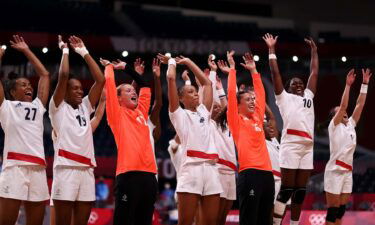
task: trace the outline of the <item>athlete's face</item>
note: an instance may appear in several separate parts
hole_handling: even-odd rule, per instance
[[[254,113],[255,109],[255,103],[256,97],[254,91],[250,91],[241,95],[240,102],[238,103],[238,107],[239,113],[247,116],[251,116]]]
[[[182,90],[182,94],[180,96],[180,102],[184,105],[186,109],[195,109],[199,104],[199,98],[198,93],[195,87],[191,85],[185,85]]]
[[[296,95],[303,96],[304,91],[305,87],[303,81],[299,78],[293,78],[290,83],[289,90],[289,92]]]
[[[212,118],[215,119],[220,112],[221,112],[222,108],[220,104],[216,102],[214,102],[213,107],[212,114]]]
[[[345,124],[346,126],[349,121],[348,115],[346,111],[341,121],[342,124],[343,122],[344,126]],[[335,116],[339,110],[339,107],[337,107],[339,106],[335,107]]]
[[[18,78],[16,81],[15,87],[10,91],[11,96],[12,94],[13,99],[19,101],[32,102],[33,93],[33,89],[29,80],[25,78]]]
[[[120,92],[118,96],[119,103],[121,106],[126,107],[133,110],[138,106],[138,96],[135,89],[132,85],[128,84],[124,84],[119,87],[119,90]]]
[[[84,95],[82,85],[80,81],[76,79],[69,79],[65,98],[66,102],[74,107],[76,107],[80,104],[82,103],[83,93]]]
[[[264,122],[264,129],[266,138],[269,139],[276,137],[275,127],[268,121]]]

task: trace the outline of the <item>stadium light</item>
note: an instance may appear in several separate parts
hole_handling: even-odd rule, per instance
[[[294,62],[298,62],[298,60],[299,60],[297,56],[293,56],[292,59]]]
[[[1,48],[1,49],[6,50],[7,48],[7,46],[6,45],[2,45]]]
[[[124,57],[127,57],[129,55],[128,51],[124,50],[122,53],[123,58]]]
[[[42,51],[45,55],[48,51],[48,48],[46,47],[45,46],[42,50]]]
[[[254,55],[253,59],[254,57],[254,61],[258,62],[260,58],[258,55]]]
[[[211,56],[211,60],[215,60],[216,58],[217,57],[213,54],[209,55]]]
[[[341,59],[342,62],[346,62],[347,60],[348,59],[344,56],[342,56]]]
[[[164,54],[166,55],[164,56],[171,57],[171,53],[168,52]]]

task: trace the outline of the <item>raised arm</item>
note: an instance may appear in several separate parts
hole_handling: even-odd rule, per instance
[[[265,99],[265,92],[261,77],[256,68],[256,65],[252,55],[250,53],[246,53],[243,57],[243,59],[245,63],[241,63],[241,64],[245,69],[249,70],[252,76],[255,95],[256,97],[256,102],[255,107],[259,117],[263,119],[265,111],[266,100]]]
[[[313,92],[315,96],[316,90],[318,77],[319,67],[319,60],[318,56],[317,47],[315,43],[312,38],[308,38],[310,39],[305,39],[305,42],[310,45],[311,51],[311,55],[310,70],[310,74],[307,85],[307,88]]]
[[[357,100],[356,106],[353,113],[352,118],[355,120],[356,124],[357,124],[361,116],[362,111],[366,100],[367,92],[369,81],[372,75],[371,71],[367,67],[366,71],[365,69],[362,69],[363,80],[360,93]]]
[[[105,79],[101,70],[98,65],[88,52],[82,40],[79,38],[75,36],[71,36],[69,39],[70,44],[75,51],[82,56],[87,64],[91,74],[95,82],[91,88],[89,92],[88,97],[92,106],[94,107],[97,103],[101,95],[105,83]]]
[[[217,65],[213,59],[214,56],[211,53],[208,58],[208,64],[210,68],[209,79],[210,80],[212,84],[213,94],[213,101],[220,102],[219,95],[216,88],[217,82],[217,70],[218,66]]]
[[[173,113],[174,112],[180,107],[178,94],[176,82],[176,63],[175,59],[171,58],[168,57],[159,53],[157,57],[163,64],[168,64],[167,76],[168,90],[169,108],[169,112]]]
[[[98,126],[99,126],[100,122],[101,121],[104,114],[105,108],[106,96],[105,89],[103,89],[100,100],[99,101],[98,107],[96,109],[94,116],[91,120],[92,133],[93,131],[93,134]]]
[[[69,49],[67,44],[62,41],[62,38],[59,34],[58,39],[58,44],[63,53],[62,55],[58,76],[58,82],[52,97],[55,104],[55,107],[58,107],[64,99],[66,91],[68,81],[69,77]]]
[[[269,122],[274,130],[275,136],[277,138],[279,138],[279,131],[277,127],[277,124],[276,119],[272,111],[268,105],[266,103],[266,110],[265,112]]]
[[[23,37],[17,35],[13,35],[13,40],[10,41],[12,47],[17,50],[21,52],[26,56],[29,61],[33,66],[38,76],[39,76],[38,91],[37,95],[39,99],[40,99],[44,106],[46,106],[48,99],[50,84],[50,78],[49,73],[42,63],[40,61],[30,49],[24,40]]]
[[[4,90],[1,80],[0,83],[0,106],[1,106],[4,100],[5,96]],[[0,49],[0,70],[1,68],[2,58],[5,52],[5,49],[1,48]]]
[[[200,68],[191,60],[182,56],[178,57],[176,57],[176,61],[178,64],[182,64],[187,66],[193,73],[202,86],[203,90],[203,95],[202,104],[204,104],[207,110],[210,111],[212,106],[213,100],[213,90],[211,81],[208,78]]]
[[[160,67],[161,61],[155,58],[154,57],[152,66],[152,70],[154,77],[154,95],[155,93],[154,103],[152,107],[150,118],[151,122],[155,125],[154,134],[153,132],[154,139],[156,142],[160,138],[161,132],[160,116],[160,112],[162,107],[162,91],[160,77],[161,72],[160,71]]]
[[[221,79],[217,76],[216,77],[216,87],[215,87],[217,91],[218,96],[220,100],[221,107],[223,108],[227,106],[228,100],[227,102],[227,97],[224,90]]]
[[[348,105],[350,89],[352,84],[354,83],[356,75],[354,69],[351,69],[347,75],[346,81],[346,85],[342,96],[341,101],[339,108],[339,109],[333,118],[335,126],[339,124],[342,120],[346,112]]]
[[[144,60],[143,62],[141,58],[137,58],[135,62],[134,63],[134,71],[138,73],[141,76],[143,76],[145,69]],[[136,89],[137,89],[137,84],[135,80],[133,80],[131,85]]]
[[[267,34],[263,36],[263,39],[266,43],[269,49],[269,63],[270,69],[272,76],[273,83],[276,95],[280,95],[284,89],[283,85],[282,80],[281,74],[280,74],[276,56],[275,46],[277,42],[278,36],[274,38],[272,34],[267,33]]]

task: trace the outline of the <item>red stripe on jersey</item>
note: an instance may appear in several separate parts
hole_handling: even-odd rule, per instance
[[[292,135],[294,135],[304,137],[311,139],[313,138],[306,132],[292,129],[287,129],[287,134]]]
[[[218,154],[208,154],[200,151],[192,150],[187,150],[187,156],[192,157],[200,158],[205,159],[210,159],[212,160],[219,159],[219,158]]]
[[[229,167],[235,171],[237,170],[237,168],[235,164],[229,161],[219,158],[219,159],[218,163]]]
[[[273,175],[281,178],[281,173],[279,171],[273,170],[272,171]]]
[[[352,166],[348,164],[345,163],[345,162],[338,160],[336,160],[336,165],[338,165],[351,171],[352,171]]]
[[[7,157],[7,159],[12,160],[16,160],[29,162],[37,164],[44,166],[46,166],[47,165],[44,159],[39,157],[25,154],[13,152],[8,152]]]
[[[74,161],[93,167],[93,164],[91,163],[91,159],[83,156],[81,155],[76,154],[62,149],[59,149],[58,156],[60,156],[68,159]]]

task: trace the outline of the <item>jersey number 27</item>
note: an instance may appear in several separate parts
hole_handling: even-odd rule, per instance
[[[25,120],[30,120],[34,121],[36,116],[37,109],[35,108],[26,108],[28,107],[24,108],[26,111]]]

